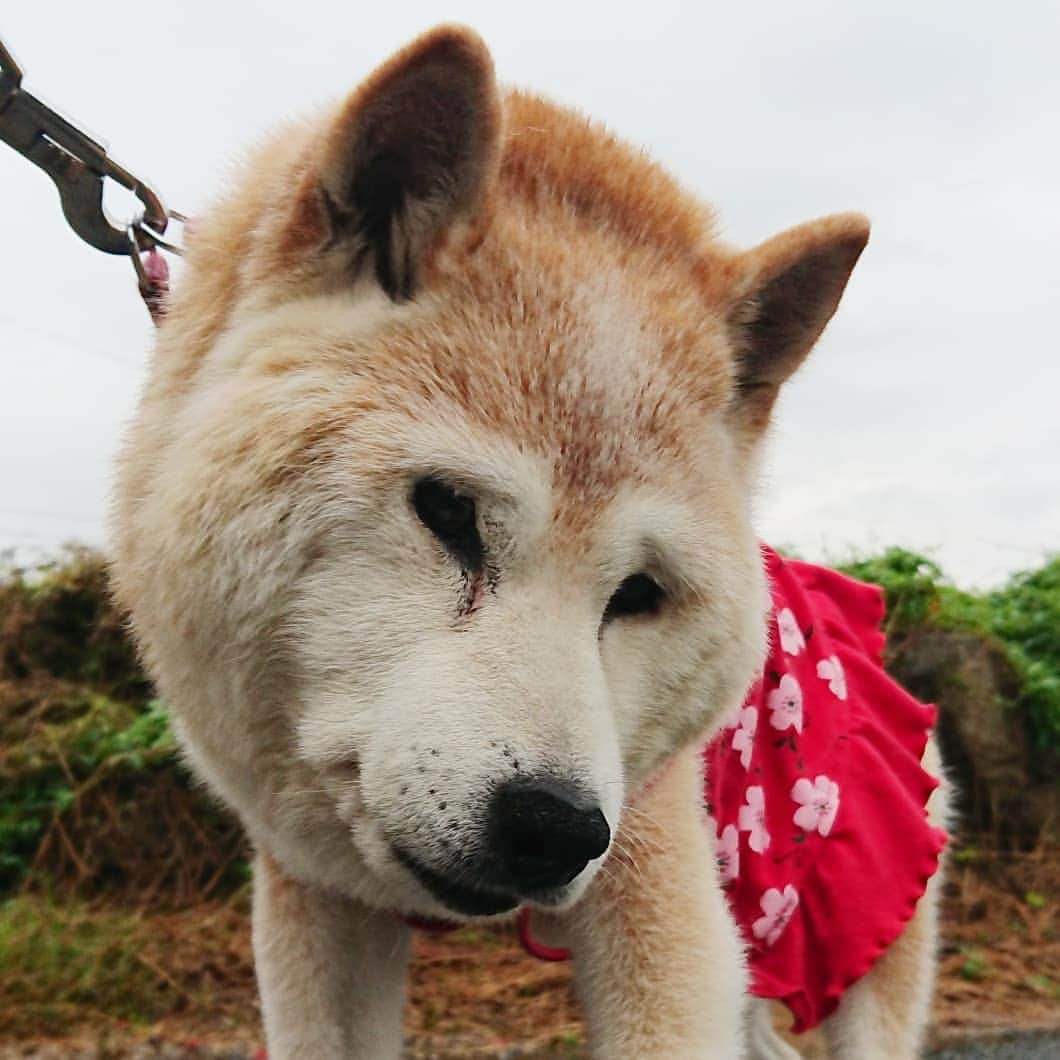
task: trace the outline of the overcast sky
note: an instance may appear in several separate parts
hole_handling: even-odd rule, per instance
[[[193,215],[218,186],[229,162],[269,124],[345,93],[404,41],[441,20],[465,21],[491,45],[500,77],[576,105],[648,150],[718,209],[726,238],[746,246],[815,215],[855,208],[870,214],[875,231],[836,320],[783,401],[759,504],[761,534],[816,559],[898,543],[928,551],[963,583],[989,585],[1060,547],[1060,364],[1057,339],[1060,268],[1060,6],[1054,2],[684,4],[452,3],[335,4],[308,0],[245,4],[186,1],[166,4],[127,3],[3,6],[0,34],[27,70],[26,85],[107,140],[115,157],[156,184],[170,205]],[[45,176],[0,144],[0,545],[47,551],[69,538],[104,543],[103,515],[113,452],[138,390],[152,334],[127,261],[94,252],[66,229],[55,192]]]

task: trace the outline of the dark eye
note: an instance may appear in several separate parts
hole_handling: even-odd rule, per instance
[[[436,478],[425,478],[416,482],[412,494],[412,506],[421,522],[466,569],[478,569],[483,565],[484,546],[477,527],[476,505],[474,499],[462,494],[446,483]]]
[[[606,622],[618,617],[658,613],[665,599],[665,591],[650,575],[639,573],[626,578],[608,601],[603,618]]]

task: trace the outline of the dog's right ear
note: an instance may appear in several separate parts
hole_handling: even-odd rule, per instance
[[[805,359],[835,311],[851,273],[869,238],[869,223],[861,214],[838,214],[798,226],[741,255],[735,260],[742,277],[735,287],[729,322],[735,345],[736,393],[733,406],[740,427],[753,439],[764,431],[780,387]]]
[[[461,26],[440,26],[417,39],[383,65],[347,99],[320,142],[300,192],[292,228],[329,249],[341,248],[356,270],[371,263],[380,285],[395,302],[413,296],[424,259],[457,221],[472,218],[483,205],[497,170],[501,132],[501,106],[490,54],[477,34]]]

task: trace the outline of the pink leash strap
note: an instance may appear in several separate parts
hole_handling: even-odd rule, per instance
[[[543,961],[558,962],[569,960],[571,956],[569,949],[548,946],[533,937],[531,925],[531,909],[527,906],[519,910],[517,923],[519,940],[526,952],[532,956]]]
[[[137,270],[139,291],[153,322],[157,327],[165,315],[170,286],[170,276],[168,263],[157,247],[153,247],[140,257],[140,266]]]
[[[567,961],[571,956],[570,951],[564,948],[552,947],[543,944],[533,936],[531,921],[532,912],[530,908],[524,907],[519,910],[517,917],[517,931],[519,942],[528,954],[540,960],[552,962]],[[400,919],[410,928],[434,935],[444,934],[462,927],[460,923],[413,915],[400,915]]]

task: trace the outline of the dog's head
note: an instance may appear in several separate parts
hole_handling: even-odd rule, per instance
[[[845,215],[811,223],[742,254],[715,240],[709,213],[657,167],[579,116],[527,95],[499,92],[485,47],[468,31],[443,27],[403,50],[325,119],[277,136],[251,162],[233,193],[197,223],[186,276],[164,327],[146,396],[123,458],[115,523],[116,580],[194,762],[287,866],[378,903],[425,913],[492,914],[526,900],[558,905],[575,899],[608,848],[627,796],[680,747],[701,736],[741,698],[764,654],[766,594],[748,509],[757,448],[778,391],[830,319],[868,233],[863,218]]]

